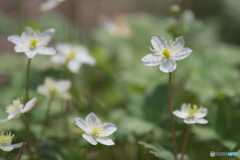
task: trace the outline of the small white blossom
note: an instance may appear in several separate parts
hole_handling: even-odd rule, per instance
[[[47,1],[41,4],[40,6],[40,10],[43,11],[47,11],[52,9],[56,7],[61,3],[67,0],[47,0]]]
[[[4,134],[6,133],[2,131],[0,135],[0,149],[2,149],[4,151],[11,151],[15,148],[18,148],[22,146],[24,144],[22,143],[12,144],[11,145],[12,141],[13,138],[15,136],[10,134],[12,133],[8,133]]]
[[[51,40],[53,37],[55,33],[55,30],[53,29],[52,28],[47,30],[40,34],[37,34],[32,28],[28,27],[27,26],[24,30],[24,31],[21,36],[16,35],[10,36],[9,35],[8,40],[15,44],[14,50],[18,53],[23,51],[28,58],[33,58],[36,54],[49,55],[53,55],[57,52],[51,47],[47,47],[47,45]]]
[[[37,91],[38,93],[51,98],[57,98],[55,97],[61,98],[68,99],[70,98],[70,94],[68,92],[71,86],[71,82],[68,80],[64,80],[56,81],[53,79],[49,77],[46,77],[43,85],[38,86]]]
[[[152,51],[153,53],[147,55],[142,58],[141,61],[144,65],[149,66],[157,66],[159,65],[160,70],[166,73],[168,73],[173,71],[176,69],[177,65],[176,61],[181,60],[185,58],[189,55],[191,54],[192,50],[188,48],[184,48],[185,43],[183,37],[180,37],[176,38],[174,42],[170,41],[168,44],[167,41],[162,37],[152,37],[151,42],[151,43],[153,47]]]
[[[183,104],[181,107],[181,111],[179,110],[174,111],[173,114],[178,117],[184,119],[184,122],[188,124],[198,123],[201,124],[206,124],[209,122],[205,119],[203,119],[207,114],[207,109],[205,108],[200,107],[199,110],[196,105],[192,105],[194,106],[192,108],[190,104]]]
[[[55,63],[62,64],[66,64],[69,70],[73,73],[79,72],[78,71],[82,64],[88,64],[92,66],[94,66],[96,63],[95,59],[91,56],[90,56],[86,47],[78,45],[64,44],[60,44],[56,45],[57,52],[59,53],[53,56],[52,55],[51,61]]]
[[[38,99],[34,98],[28,101],[25,105],[25,107],[21,102],[19,98],[15,100],[13,100],[13,104],[12,104],[8,106],[7,105],[6,112],[9,114],[7,118],[2,120],[0,120],[0,122],[5,122],[12,119],[19,117],[20,115],[29,111],[34,107],[37,101],[37,100]]]
[[[84,122],[84,120],[80,118],[76,118],[75,120],[75,124],[79,127],[85,132],[82,136],[90,143],[93,145],[97,145],[98,142],[105,145],[114,145],[114,142],[110,139],[106,137],[108,136],[115,132],[117,129],[115,125],[111,123],[105,123],[101,124],[101,122],[98,118],[94,113],[90,113],[86,118]]]

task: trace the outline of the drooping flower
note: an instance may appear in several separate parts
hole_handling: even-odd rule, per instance
[[[38,86],[37,91],[39,93],[50,98],[61,98],[68,99],[70,98],[70,94],[68,92],[71,86],[71,82],[68,80],[64,80],[56,81],[53,79],[49,77],[46,77],[43,85]]]
[[[190,104],[183,104],[181,107],[181,111],[179,110],[174,111],[173,114],[178,117],[184,119],[184,122],[188,124],[198,123],[201,124],[206,124],[209,122],[205,119],[203,119],[207,114],[207,109],[205,108],[200,107],[199,110],[196,105],[192,105],[194,106],[192,108]]]
[[[15,136],[10,134],[12,133],[8,133],[4,134],[6,133],[2,131],[0,135],[0,149],[2,149],[4,151],[11,151],[15,148],[18,148],[22,146],[23,145],[23,141],[22,143],[12,144],[11,145],[12,141],[13,138]]]
[[[179,37],[174,40],[176,41],[171,41],[167,42],[163,37],[152,37],[151,42],[153,49],[150,50],[154,53],[152,53],[147,55],[142,58],[141,61],[144,65],[149,66],[157,66],[159,65],[160,70],[166,73],[168,73],[173,71],[176,69],[177,65],[176,61],[181,60],[185,58],[189,55],[191,54],[192,50],[188,48],[184,48],[185,43],[183,37]]]
[[[8,117],[6,119],[0,120],[0,122],[5,122],[12,119],[19,117],[20,115],[25,113],[31,110],[35,105],[37,101],[37,99],[35,98],[33,98],[30,100],[24,105],[22,104],[20,99],[19,98],[14,100],[13,99],[13,104],[12,104],[8,106],[7,105],[6,112],[8,113]]]
[[[84,120],[80,118],[76,118],[75,120],[75,124],[85,132],[82,136],[90,143],[93,145],[97,145],[98,142],[105,145],[114,145],[114,142],[109,138],[106,137],[114,133],[117,129],[117,128],[114,124],[110,123],[105,123],[101,124],[101,120],[93,113],[90,113],[86,118],[84,122]]]
[[[33,58],[36,54],[49,55],[53,55],[57,52],[51,47],[47,47],[47,45],[51,40],[53,37],[55,33],[55,30],[53,29],[52,28],[47,30],[40,34],[36,33],[32,28],[28,27],[27,26],[24,30],[24,31],[21,36],[15,35],[10,36],[9,35],[8,40],[15,44],[14,50],[18,53],[23,51],[28,58]]]
[[[40,6],[40,10],[43,11],[47,11],[52,9],[56,7],[61,3],[67,0],[47,0],[47,1],[41,4]]]
[[[51,61],[55,63],[62,64],[66,64],[69,70],[73,73],[79,72],[78,71],[82,64],[88,64],[92,66],[94,66],[96,63],[95,59],[91,56],[90,56],[86,47],[77,45],[67,44],[60,44],[56,45],[57,52],[59,53],[53,56],[52,55]]]

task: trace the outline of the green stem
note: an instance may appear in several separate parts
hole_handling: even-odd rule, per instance
[[[86,154],[88,150],[90,144],[88,142],[88,145],[87,145],[81,158],[81,160],[84,160]]]
[[[181,160],[185,159],[184,158],[184,156],[186,149],[188,141],[189,134],[190,126],[188,123],[186,132],[185,136],[184,143],[181,156]]]
[[[53,99],[51,97],[48,102],[47,109],[45,117],[43,124],[42,129],[40,133],[39,143],[40,142],[41,142],[43,134],[44,134],[46,127],[48,123],[49,115],[52,102]]]
[[[172,74],[170,71],[169,76],[169,80],[168,89],[169,105],[170,110],[171,124],[173,139],[172,138],[174,150],[174,156],[175,160],[177,160],[177,143],[175,129],[174,118],[173,114],[172,99],[172,89],[171,87],[172,83],[171,85],[172,81]]]
[[[30,149],[30,144],[29,129],[29,115],[30,114],[26,113],[26,117],[24,117],[25,119],[25,139],[24,141],[26,142],[28,154],[31,158],[32,160],[32,157]],[[26,86],[25,99],[25,103],[27,103],[29,99],[29,79],[30,69],[31,59],[29,58],[28,60],[26,72]],[[18,160],[20,160],[22,155],[22,153],[25,145],[24,143],[20,149],[19,156],[18,155]]]

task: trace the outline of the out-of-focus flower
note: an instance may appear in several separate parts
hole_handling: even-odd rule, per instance
[[[181,111],[179,110],[174,111],[173,114],[178,117],[184,119],[184,122],[188,124],[198,123],[200,124],[204,124],[208,123],[208,121],[202,118],[205,117],[207,114],[207,109],[205,108],[200,107],[199,110],[196,105],[192,105],[194,106],[192,108],[190,104],[183,104],[181,107]]]
[[[22,143],[12,144],[11,145],[12,141],[13,138],[15,136],[10,134],[12,133],[8,133],[4,134],[6,133],[2,131],[0,135],[0,149],[2,149],[4,151],[11,151],[15,148],[18,148],[22,146],[23,145],[23,141]]]
[[[84,120],[80,118],[76,118],[75,120],[75,124],[82,129],[85,133],[83,134],[83,138],[84,138],[90,143],[93,145],[97,145],[98,142],[105,145],[114,145],[114,142],[110,139],[106,137],[108,136],[115,132],[117,129],[115,125],[111,123],[107,123],[101,124],[101,122],[98,118],[94,113],[90,113],[86,118],[84,122]]]
[[[19,117],[20,115],[25,113],[31,110],[35,105],[37,101],[37,99],[35,98],[33,98],[26,103],[25,106],[22,104],[20,99],[19,98],[15,100],[13,100],[13,104],[12,104],[8,106],[7,105],[6,112],[9,114],[7,118],[2,120],[0,120],[0,122],[5,122],[12,119]]]
[[[86,47],[78,45],[64,44],[60,44],[56,45],[57,52],[59,53],[53,56],[52,55],[51,61],[55,63],[62,64],[66,64],[69,70],[73,73],[79,72],[78,71],[82,64],[88,64],[92,66],[94,66],[96,63],[95,59],[91,56],[90,56]]]
[[[103,29],[104,29],[108,32],[113,36],[118,37],[128,38],[132,37],[133,33],[132,29],[128,26],[130,25],[128,24],[126,19],[125,16],[121,15],[117,15],[113,20],[108,19],[110,18],[103,17],[100,19],[100,23]]]
[[[185,43],[183,37],[179,37],[174,41],[169,41],[169,43],[162,37],[152,37],[151,41],[153,48],[151,51],[154,53],[152,53],[147,55],[142,58],[141,61],[144,65],[149,66],[156,66],[160,65],[160,70],[166,73],[168,73],[173,71],[176,69],[177,65],[176,61],[181,60],[185,58],[189,55],[191,54],[192,50],[188,48],[184,48]]]
[[[41,4],[40,6],[40,10],[43,11],[47,11],[52,9],[56,7],[61,3],[67,0],[47,0],[47,1]]]
[[[68,99],[70,98],[70,94],[68,92],[71,86],[71,82],[68,80],[64,80],[56,81],[53,79],[49,77],[46,77],[43,85],[38,86],[37,91],[39,93],[50,98],[61,98]]]
[[[32,28],[28,27],[27,26],[24,30],[24,31],[21,36],[16,35],[10,36],[9,35],[8,40],[15,44],[14,50],[18,53],[19,52],[24,52],[27,57],[29,58],[33,58],[36,54],[49,55],[53,55],[57,52],[51,47],[47,47],[47,45],[51,40],[53,37],[55,33],[55,30],[53,29],[52,28],[47,30],[42,33],[36,33]]]

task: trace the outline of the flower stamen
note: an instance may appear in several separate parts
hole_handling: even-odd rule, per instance
[[[164,57],[168,59],[170,56],[170,51],[168,49],[164,49],[164,51],[162,53],[163,56],[166,56]]]
[[[38,42],[38,41],[34,39],[30,41],[30,46],[29,44],[30,48],[31,49],[35,49]]]

